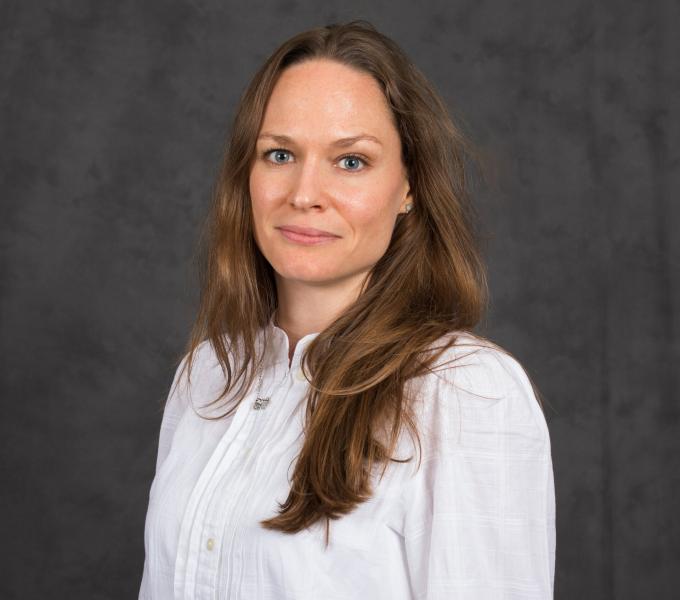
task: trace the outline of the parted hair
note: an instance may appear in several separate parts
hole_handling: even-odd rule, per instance
[[[401,140],[403,159],[413,197],[413,210],[398,215],[388,248],[369,273],[356,300],[310,342],[302,357],[302,366],[310,384],[305,406],[304,439],[293,470],[289,495],[273,517],[260,522],[263,527],[293,534],[324,518],[328,543],[329,520],[343,516],[373,495],[372,472],[381,465],[383,474],[390,462],[405,462],[393,456],[402,431],[408,431],[420,449],[417,420],[405,383],[428,372],[439,356],[456,342],[456,332],[470,332],[481,321],[487,308],[488,288],[477,223],[469,186],[470,160],[477,156],[460,125],[455,125],[440,95],[395,43],[364,19],[306,30],[285,41],[266,60],[244,90],[236,110],[199,245],[200,302],[184,355],[189,378],[196,349],[204,341],[211,344],[227,381],[222,392],[211,404],[227,398],[231,406],[220,418],[230,415],[250,390],[263,359],[263,348],[256,339],[278,307],[274,271],[255,243],[249,191],[249,178],[265,107],[279,76],[290,65],[316,59],[329,59],[371,75],[378,82],[390,108]]]

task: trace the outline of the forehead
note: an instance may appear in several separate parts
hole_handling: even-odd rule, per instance
[[[292,65],[282,72],[268,101],[261,130],[275,129],[280,133],[307,135],[311,133],[333,135],[350,134],[357,129],[387,140],[399,137],[393,121],[393,116],[378,82],[366,72],[326,59],[316,59]]]

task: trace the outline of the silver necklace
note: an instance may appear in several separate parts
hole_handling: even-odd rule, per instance
[[[260,367],[259,372],[259,381],[257,389],[256,398],[251,408],[255,410],[260,410],[265,409],[268,405],[271,397],[260,397],[263,379],[263,369],[264,368]]]

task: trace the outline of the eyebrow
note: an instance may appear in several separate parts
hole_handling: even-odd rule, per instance
[[[382,146],[382,142],[376,137],[368,134],[362,134],[364,133],[355,136],[342,138],[338,139],[331,143],[332,146],[343,147],[350,146],[358,141],[363,140],[372,141]],[[257,139],[269,138],[281,144],[289,144],[294,143],[294,140],[288,136],[279,134],[275,134],[267,132],[263,132]]]

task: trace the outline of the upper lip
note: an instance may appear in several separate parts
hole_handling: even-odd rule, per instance
[[[290,231],[296,233],[311,236],[327,236],[340,237],[330,232],[321,230],[313,228],[296,226],[292,225],[285,225],[277,228]]]

